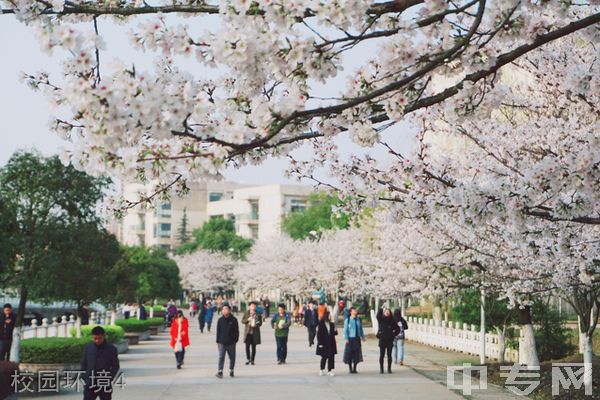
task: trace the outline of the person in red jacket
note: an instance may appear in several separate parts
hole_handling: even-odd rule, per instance
[[[181,369],[181,367],[184,363],[185,347],[189,346],[190,343],[189,338],[189,324],[188,319],[184,317],[183,312],[179,310],[176,315],[176,317],[173,321],[171,326],[170,335],[171,338],[170,345],[174,350],[177,364],[177,369]]]

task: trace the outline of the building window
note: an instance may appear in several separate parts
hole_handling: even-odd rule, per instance
[[[171,216],[171,203],[163,203],[157,208],[156,213],[157,216],[160,217],[170,218]]]
[[[258,201],[251,201],[251,219],[254,220],[258,220],[259,218],[259,206]]]
[[[258,226],[254,225],[252,225],[250,226],[251,234],[251,238],[256,240],[257,238],[258,240]]]
[[[222,193],[213,192],[209,193],[209,202],[212,202],[219,201],[222,199],[223,195],[223,193]]]
[[[306,200],[302,199],[290,199],[290,211],[293,212],[302,212],[306,210]]]
[[[171,246],[168,244],[160,244],[159,247],[164,250],[168,252],[171,251]]]
[[[154,237],[165,238],[170,238],[171,236],[171,224],[169,223],[158,223],[160,224],[155,224],[154,229]]]

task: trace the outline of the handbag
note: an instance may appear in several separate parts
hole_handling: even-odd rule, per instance
[[[181,337],[181,324],[178,323],[178,335],[174,348],[174,352],[179,352],[183,351],[183,348],[180,337]]]
[[[174,347],[174,352],[179,352],[183,351],[183,347],[181,342],[180,339],[177,339],[177,340]]]

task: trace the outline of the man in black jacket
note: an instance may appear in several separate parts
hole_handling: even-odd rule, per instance
[[[308,302],[308,307],[304,313],[304,324],[308,331],[308,335],[309,347],[314,346],[314,341],[316,334],[317,326],[319,321],[318,316],[317,310],[315,309],[315,305],[314,301]]]
[[[8,360],[10,355],[10,351],[12,340],[13,331],[15,326],[16,319],[16,315],[12,311],[12,305],[8,303],[4,305],[2,314],[0,316],[0,360]]]
[[[236,344],[239,338],[239,328],[237,319],[232,315],[230,307],[228,303],[222,305],[222,314],[217,323],[217,328],[216,339],[218,346],[219,354],[218,371],[216,375],[218,378],[222,378],[225,358],[225,352],[228,355],[230,363],[230,377],[234,377],[234,372],[236,353]]]
[[[104,328],[97,326],[91,330],[93,342],[87,344],[84,349],[83,357],[81,363],[81,370],[85,371],[84,378],[85,385],[84,394],[84,400],[94,400],[98,397],[102,400],[110,400],[112,396],[112,385],[113,381],[116,377],[120,367],[118,357],[118,352],[115,346],[106,341]]]

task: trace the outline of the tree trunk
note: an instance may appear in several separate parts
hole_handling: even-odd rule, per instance
[[[22,327],[23,325],[25,312],[26,310],[26,305],[28,293],[27,287],[23,284],[20,289],[20,298],[15,326],[18,327]]]
[[[442,316],[442,310],[441,303],[439,299],[434,299],[433,306],[434,304],[433,313],[433,318],[435,326],[441,326]]]
[[[519,343],[519,363],[523,365],[534,366],[540,366],[539,358],[537,353],[535,337],[535,333],[532,322],[531,315],[531,310],[530,305],[518,310],[518,311],[522,334]]]
[[[496,330],[498,338],[498,345],[499,349],[498,358],[498,363],[502,365],[505,361],[506,343],[505,331],[503,327],[503,329],[496,327]]]
[[[592,385],[592,374],[593,352],[593,336],[586,333],[584,336],[584,350],[583,354],[584,366],[584,386]]]
[[[15,327],[13,332],[13,336],[11,344],[10,357],[10,361],[17,363],[21,362],[20,361],[20,342],[25,312],[28,293],[27,287],[23,284],[20,289],[20,298],[17,315],[17,318],[15,322]]]

